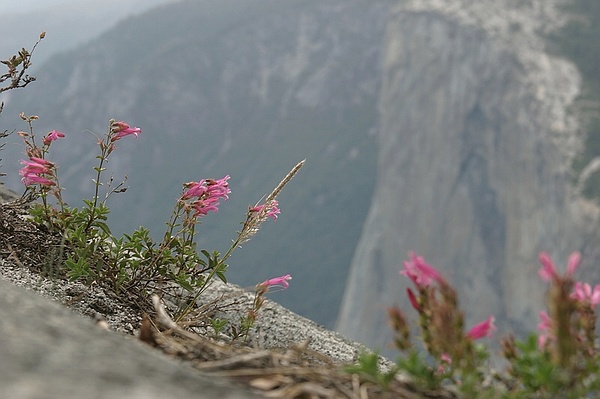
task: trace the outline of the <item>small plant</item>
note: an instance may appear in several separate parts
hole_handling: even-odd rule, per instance
[[[386,371],[381,371],[379,364],[380,357],[378,353],[374,352],[364,352],[359,355],[357,364],[344,367],[345,372],[359,375],[365,379],[380,386],[385,390],[389,390],[390,386],[396,375],[400,367],[395,367]]]
[[[458,308],[457,294],[435,268],[425,262],[423,258],[411,253],[401,272],[413,282],[415,291],[409,288],[407,294],[412,306],[418,313],[422,343],[429,356],[425,358],[410,340],[410,328],[402,311],[395,307],[388,310],[391,326],[395,334],[394,345],[407,354],[400,358],[392,372],[404,371],[423,389],[438,389],[449,385],[467,398],[571,398],[594,397],[600,393],[600,358],[595,331],[597,316],[594,310],[600,302],[600,284],[592,288],[589,284],[572,280],[581,260],[581,255],[576,252],[570,256],[566,273],[561,275],[547,253],[540,253],[541,268],[538,273],[543,280],[549,282],[548,301],[549,311],[540,312],[539,335],[531,334],[525,341],[518,341],[512,335],[502,340],[503,354],[510,364],[503,375],[485,368],[489,352],[477,342],[480,338],[489,337],[495,329],[493,316],[476,325],[467,332],[463,332],[463,314]],[[377,369],[376,355],[361,355],[357,365],[345,370],[365,375],[385,388],[389,386],[392,376]]]
[[[24,87],[36,80],[35,77],[26,74],[27,70],[32,66],[31,58],[37,46],[45,36],[45,32],[41,32],[37,41],[33,46],[31,52],[23,48],[16,54],[10,57],[9,59],[0,61],[0,62],[6,66],[7,72],[1,75],[0,76],[0,93],[11,90]],[[0,140],[8,137],[10,133],[6,130],[0,132]],[[4,102],[0,102],[0,114],[2,113],[4,106]],[[5,142],[0,145],[0,151],[4,148]],[[0,173],[0,176],[5,176],[5,173]]]
[[[577,251],[570,256],[565,275],[559,274],[555,265],[546,253],[541,253],[539,258],[542,266],[538,273],[543,280],[550,283],[547,299],[549,311],[540,311],[539,336],[531,335],[525,342],[518,342],[512,336],[503,341],[503,353],[510,363],[508,373],[516,382],[516,386],[512,389],[511,393],[531,395],[531,397],[548,398],[560,397],[575,398],[596,396],[600,391],[600,353],[597,346],[595,330],[597,317],[595,309],[600,302],[600,284],[592,289],[589,284],[572,280],[581,260],[581,256]]]
[[[110,212],[107,202],[112,195],[126,192],[125,180],[113,187],[113,177],[103,181],[106,164],[116,148],[116,142],[127,136],[138,137],[142,129],[112,119],[103,138],[97,141],[99,152],[95,166],[94,193],[91,199],[84,200],[82,209],[70,207],[64,202],[56,165],[47,157],[54,142],[66,136],[55,130],[47,134],[40,143],[36,142],[33,125],[38,116],[20,116],[29,126],[28,132],[18,132],[25,144],[27,159],[22,161],[21,176],[26,189],[24,196],[30,199],[41,197],[41,203],[33,204],[31,211],[35,222],[46,227],[48,231],[63,236],[65,247],[64,271],[69,278],[95,282],[108,287],[118,293],[126,292],[147,310],[151,309],[150,294],[160,291],[171,306],[177,320],[181,320],[195,305],[196,301],[215,276],[226,283],[227,260],[236,248],[251,238],[267,218],[276,219],[280,212],[276,196],[298,171],[304,162],[297,164],[263,203],[249,207],[242,229],[225,255],[215,251],[197,250],[195,240],[196,230],[201,218],[211,212],[217,212],[221,200],[227,200],[230,193],[229,176],[218,179],[206,179],[184,183],[161,242],[153,242],[148,230],[142,227],[117,239],[112,233],[106,221]],[[254,316],[262,304],[261,299],[276,279],[264,282],[254,305]],[[212,327],[217,333],[226,325],[215,319]],[[247,319],[241,330],[247,332],[254,320]],[[277,284],[288,286],[285,278]],[[56,206],[51,204],[51,197],[55,200]]]
[[[259,310],[262,308],[265,300],[264,296],[273,288],[283,289],[287,289],[289,286],[288,280],[293,278],[288,274],[286,275],[269,279],[261,283],[256,285],[252,307],[248,310],[247,315],[241,319],[239,330],[235,329],[232,331],[234,340],[240,337],[247,341],[250,329],[254,326]],[[272,212],[272,217],[276,217],[276,213]],[[256,212],[260,212],[261,208],[257,208]]]

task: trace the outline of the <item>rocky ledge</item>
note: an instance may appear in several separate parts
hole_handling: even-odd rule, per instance
[[[157,398],[162,397],[193,398],[249,398],[262,396],[291,398],[302,397],[327,398],[348,397],[356,389],[369,389],[371,397],[387,397],[375,386],[340,371],[340,365],[354,362],[364,347],[318,325],[271,301],[266,301],[252,330],[247,345],[236,345],[189,328],[185,329],[166,317],[161,318],[159,305],[157,315],[151,322],[142,323],[141,312],[112,292],[94,283],[90,286],[62,279],[40,265],[49,260],[38,250],[52,244],[53,238],[30,222],[21,205],[14,202],[0,205],[0,335],[0,382],[3,398]],[[237,322],[252,302],[253,294],[233,285],[214,283],[199,300],[203,304],[220,304],[213,307],[213,316]],[[399,378],[395,396],[400,392],[417,397],[410,385]]]

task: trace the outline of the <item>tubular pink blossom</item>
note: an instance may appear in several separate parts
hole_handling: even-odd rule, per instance
[[[542,351],[546,345],[552,338],[551,334],[552,330],[552,321],[548,314],[544,311],[540,311],[539,315],[540,321],[537,326],[541,333],[538,338],[538,346]]]
[[[66,136],[63,133],[56,130],[53,130],[44,137],[43,142],[44,145],[50,145],[51,143],[59,138],[62,138]]]
[[[188,199],[194,197],[200,197],[206,193],[208,191],[204,180],[200,180],[199,182],[190,182],[185,184],[185,186],[189,189],[183,194],[182,199]]]
[[[544,311],[540,311],[539,315],[540,319],[540,321],[537,326],[538,330],[545,332],[550,331],[552,327],[552,323],[551,319],[548,314]]]
[[[29,174],[24,176],[21,180],[22,182],[25,186],[29,186],[32,184],[39,184],[43,186],[53,186],[57,184],[53,181],[49,179],[33,174]]]
[[[278,207],[278,201],[274,200],[272,200],[266,212],[266,217],[270,217],[275,220],[278,218],[278,214],[280,214],[280,210]],[[250,208],[249,212],[254,212],[258,213],[262,211],[266,204],[262,204],[254,207]]]
[[[476,340],[485,337],[490,337],[496,329],[494,323],[495,319],[494,316],[490,316],[489,318],[482,322],[476,325],[470,330],[467,332],[466,336],[472,340]]]
[[[546,281],[550,281],[558,278],[558,274],[556,268],[549,255],[545,252],[541,252],[539,255],[539,260],[543,267],[539,269],[538,274],[542,280]]]
[[[122,121],[114,122],[111,129],[113,133],[117,133],[111,137],[111,142],[119,140],[123,137],[129,135],[135,135],[136,139],[139,133],[141,133],[141,129],[136,127],[132,128],[126,123]]]
[[[432,285],[434,281],[441,283],[445,283],[445,282],[440,273],[433,267],[425,262],[423,257],[418,256],[413,252],[409,252],[410,260],[402,262],[405,268],[399,273],[410,278],[413,283],[419,288],[427,287]]]
[[[34,162],[34,163],[51,167],[54,167],[54,163],[50,161],[46,160],[42,158],[34,157],[30,157],[30,161]]]
[[[573,275],[576,270],[581,262],[581,253],[577,251],[573,251],[569,257],[567,268],[567,274],[569,277]]]
[[[286,275],[269,279],[259,284],[259,287],[268,288],[275,286],[282,287],[280,288],[285,289],[289,287],[288,279],[289,280],[293,279],[292,278],[290,274],[286,274]]]
[[[30,162],[22,160],[21,163],[22,164],[26,166],[22,168],[19,173],[23,176],[27,174],[29,174],[36,173],[34,174],[50,173],[50,169],[48,166],[40,164],[36,162]]]
[[[420,307],[416,297],[412,290],[409,288],[407,288],[407,294],[410,302],[414,309],[418,311],[420,310]]]
[[[556,280],[560,278],[555,265],[548,254],[545,252],[541,252],[539,255],[539,260],[542,265],[537,274],[545,281]],[[568,262],[565,277],[570,278],[574,273],[578,267],[581,261],[581,254],[578,252],[573,252],[570,256]]]

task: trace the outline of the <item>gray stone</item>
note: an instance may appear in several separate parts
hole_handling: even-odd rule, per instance
[[[248,391],[235,386],[231,381],[204,377],[189,367],[130,337],[100,329],[91,320],[82,318],[58,304],[0,279],[0,398],[14,399],[115,398],[141,399],[156,398],[224,398],[237,399],[258,397]]]
[[[20,196],[8,188],[6,188],[4,184],[0,183],[0,203],[8,202],[16,199]]]

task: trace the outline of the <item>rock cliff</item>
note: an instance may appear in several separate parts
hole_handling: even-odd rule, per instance
[[[385,324],[385,307],[401,303],[409,313],[404,287],[409,283],[397,274],[411,249],[441,270],[458,290],[470,325],[494,313],[500,332],[534,330],[546,287],[538,279],[538,251],[548,251],[562,266],[571,251],[580,249],[589,263],[596,257],[588,244],[597,239],[597,209],[579,198],[571,184],[570,167],[573,155],[578,151],[577,122],[566,112],[579,91],[579,75],[573,64],[546,53],[542,29],[559,27],[562,19],[555,2],[543,1],[407,1],[397,6],[388,26],[380,107],[381,127],[379,141],[378,178],[369,213],[355,254],[338,324],[339,330],[355,339],[383,349],[389,341],[388,333],[379,327]],[[585,276],[599,275],[597,271],[584,264]]]

